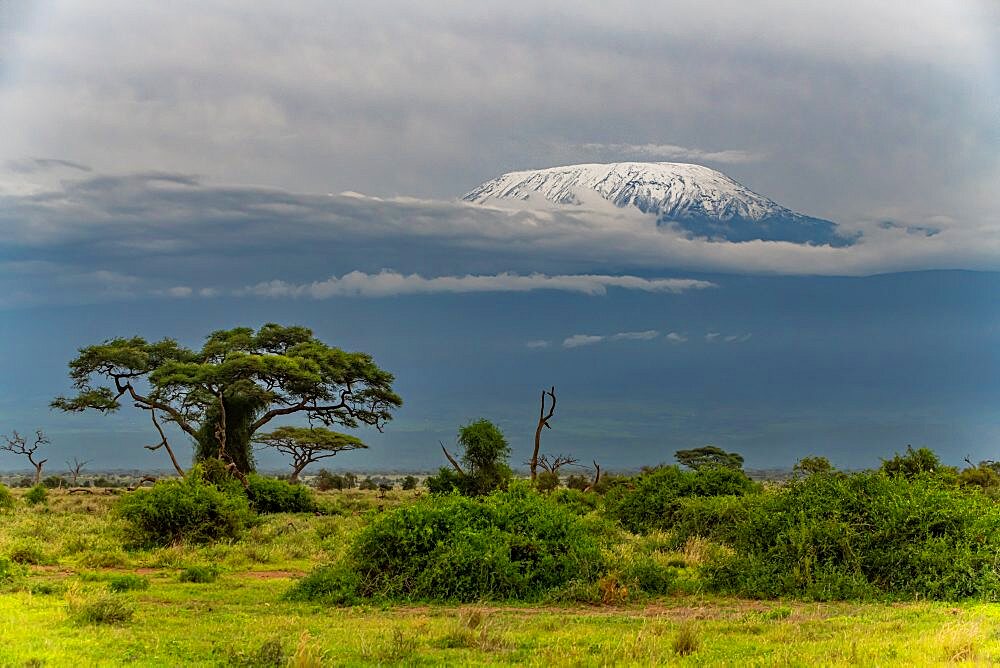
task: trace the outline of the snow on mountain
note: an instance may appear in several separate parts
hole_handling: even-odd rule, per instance
[[[617,207],[635,207],[644,213],[656,215],[659,225],[674,225],[695,236],[731,241],[774,240],[842,246],[851,244],[850,240],[837,235],[833,223],[794,212],[755,192],[717,171],[700,165],[664,162],[625,162],[605,164],[582,164],[508,173],[483,184],[464,196],[464,200],[479,204],[507,205],[519,201],[527,208],[535,208],[538,198],[558,206],[581,206],[593,199],[593,192]]]

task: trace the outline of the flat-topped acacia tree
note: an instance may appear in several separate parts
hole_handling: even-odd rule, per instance
[[[272,448],[292,457],[292,472],[289,479],[292,483],[298,482],[299,476],[308,465],[333,456],[340,452],[358,449],[364,449],[369,447],[358,438],[323,428],[286,426],[280,426],[269,432],[256,435],[253,439],[254,442]]]
[[[326,426],[338,425],[353,428],[363,424],[382,429],[402,400],[392,389],[393,375],[377,366],[369,354],[345,352],[316,339],[308,328],[267,323],[256,331],[246,327],[210,333],[200,351],[189,350],[170,338],[151,343],[140,337],[111,339],[79,350],[79,355],[69,363],[70,376],[78,392],[74,397],[56,397],[51,406],[66,411],[96,410],[105,414],[117,411],[124,400],[149,413],[163,440],[155,448],[166,446],[176,469],[182,472],[159,425],[158,418],[175,424],[195,441],[195,460],[219,458],[241,475],[254,470],[252,443],[255,432],[275,418],[294,414]]]

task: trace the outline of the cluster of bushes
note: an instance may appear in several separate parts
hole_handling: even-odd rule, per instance
[[[258,514],[285,512],[310,512],[317,508],[312,492],[304,486],[251,474],[246,479],[246,486],[216,464],[197,465],[183,478],[159,481],[153,487],[132,492],[118,501],[117,512],[128,523],[130,543],[143,546],[163,546],[183,541],[199,543],[238,538],[244,530],[256,523]]]
[[[618,478],[606,494],[604,510],[606,514],[625,528],[635,533],[672,528],[676,520],[675,515],[682,505],[684,499],[692,497],[714,497],[728,495],[746,495],[759,490],[759,485],[750,480],[741,470],[719,466],[702,467],[696,470],[683,470],[676,466],[661,466],[644,472],[635,478]]]
[[[603,573],[603,557],[595,525],[569,509],[521,485],[512,485],[510,489],[474,499],[456,494],[426,498],[378,516],[355,537],[343,562],[318,569],[298,583],[289,596],[293,598],[348,604],[363,598],[380,598],[392,600],[535,600],[572,580],[594,582]]]

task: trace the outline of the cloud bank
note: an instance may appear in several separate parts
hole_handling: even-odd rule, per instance
[[[289,297],[307,297],[315,299],[325,299],[335,297],[383,297],[420,294],[503,292],[527,292],[541,290],[550,290],[580,293],[588,295],[605,295],[610,288],[677,294],[685,291],[717,287],[714,283],[702,280],[669,278],[649,279],[631,276],[589,275],[560,275],[550,276],[542,274],[521,275],[509,273],[490,275],[445,276],[426,278],[418,274],[405,275],[391,270],[384,270],[376,274],[354,271],[339,277],[332,277],[323,281],[297,285],[278,280],[263,282],[239,291],[235,294],[274,298]]]

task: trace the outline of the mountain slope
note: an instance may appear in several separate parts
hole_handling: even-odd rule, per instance
[[[851,244],[849,240],[836,235],[834,223],[794,212],[755,192],[717,171],[700,165],[663,162],[652,163],[627,162],[604,164],[583,164],[508,173],[479,186],[464,197],[466,201],[482,204],[522,201],[531,204],[531,200],[539,196],[556,205],[580,206],[592,192],[618,207],[634,207],[645,213],[655,214],[660,225],[673,224],[695,236],[734,241],[761,239],[842,246]]]

